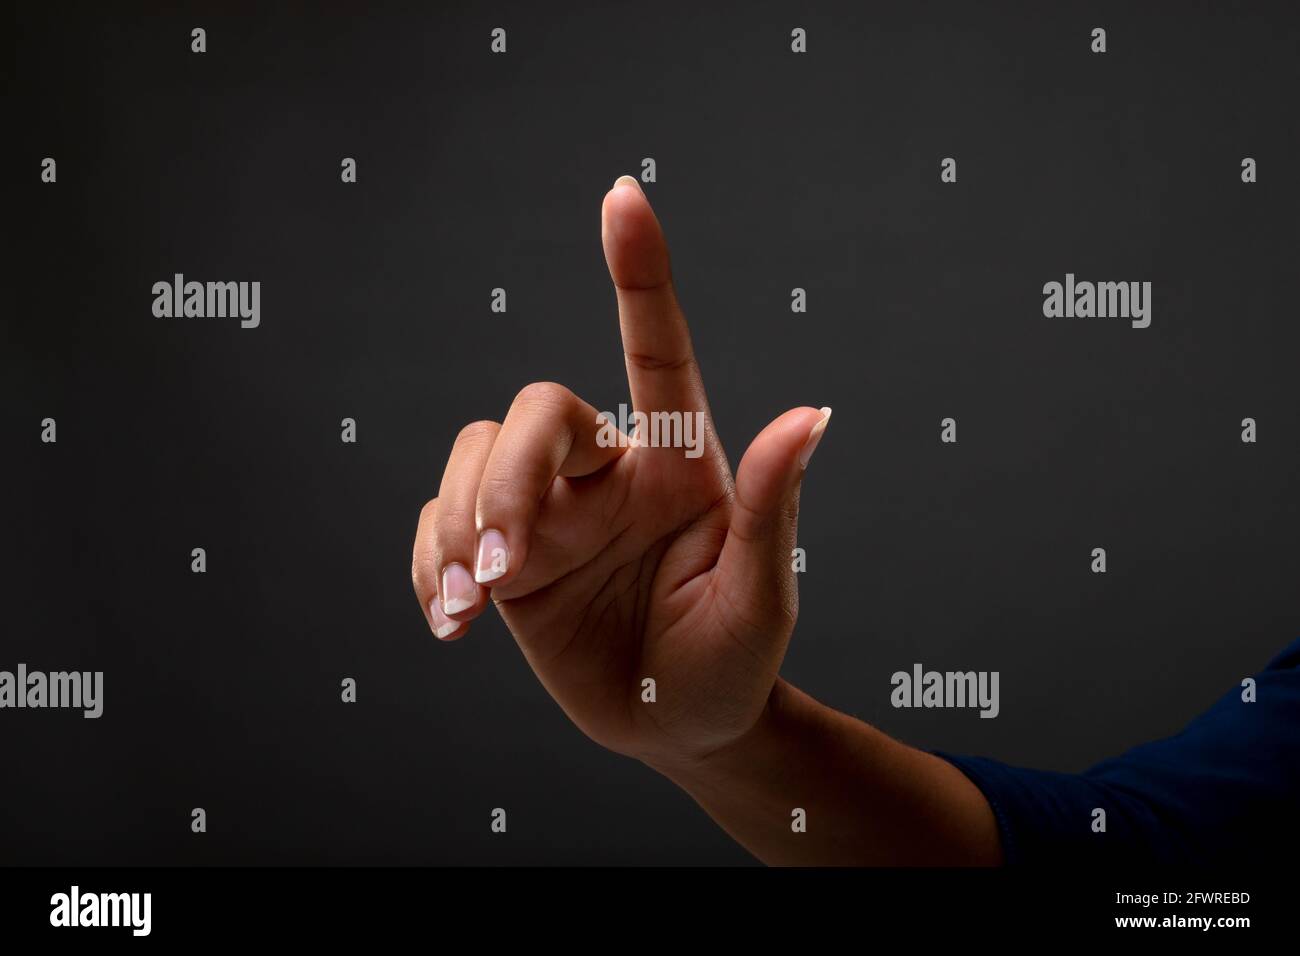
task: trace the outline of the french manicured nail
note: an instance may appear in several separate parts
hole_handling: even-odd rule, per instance
[[[429,608],[435,636],[440,640],[444,640],[449,636],[459,627],[459,623],[451,620],[444,614],[441,608],[439,599],[435,597],[430,603]]]
[[[478,583],[486,584],[503,576],[509,569],[509,550],[503,534],[495,529],[487,529],[480,536],[476,561],[475,579]]]
[[[824,433],[833,411],[830,407],[824,407],[820,409],[822,417],[812,428],[806,441],[799,454],[800,468],[806,468]]]
[[[643,192],[640,182],[636,178],[629,175],[623,175],[617,178],[613,186],[618,186],[625,183],[635,186],[639,191]]]
[[[477,586],[466,568],[461,564],[453,563],[444,570],[440,595],[443,612],[448,615],[453,615],[468,609],[474,605],[477,599]]]

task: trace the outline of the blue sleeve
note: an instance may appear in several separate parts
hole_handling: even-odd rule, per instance
[[[1300,808],[1300,641],[1296,641],[1256,676],[1255,702],[1243,701],[1244,686],[1233,688],[1177,735],[1134,748],[1076,775],[1013,767],[985,758],[936,753],[962,770],[989,801],[996,819],[1007,864],[1058,864],[1122,862],[1195,865],[1257,858],[1300,844],[1294,820]],[[1105,832],[1094,832],[1094,810],[1105,809]]]

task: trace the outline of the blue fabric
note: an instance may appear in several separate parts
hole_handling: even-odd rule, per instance
[[[1256,675],[1256,702],[1243,702],[1241,685],[1233,688],[1176,736],[1138,746],[1076,775],[1014,767],[990,759],[935,752],[962,770],[988,799],[996,817],[1006,863],[1031,865],[1120,861],[1165,864],[1209,864],[1266,858],[1300,845],[1300,646],[1298,639]],[[1093,808],[1106,810],[1106,832],[1093,832]]]

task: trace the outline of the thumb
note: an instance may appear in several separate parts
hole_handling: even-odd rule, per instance
[[[751,443],[740,463],[736,478],[736,492],[729,530],[715,568],[714,588],[722,592],[728,606],[751,628],[757,627],[784,643],[797,613],[797,591],[791,567],[791,551],[795,547],[800,487],[805,469],[830,420],[831,408],[801,407],[788,411],[769,424]]]

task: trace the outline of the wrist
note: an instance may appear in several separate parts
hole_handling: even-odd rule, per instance
[[[725,744],[697,754],[680,754],[665,758],[642,759],[648,766],[682,786],[705,783],[726,778],[746,768],[753,767],[763,762],[763,755],[772,753],[776,744],[787,732],[797,710],[810,699],[778,676],[758,716],[748,729]]]

